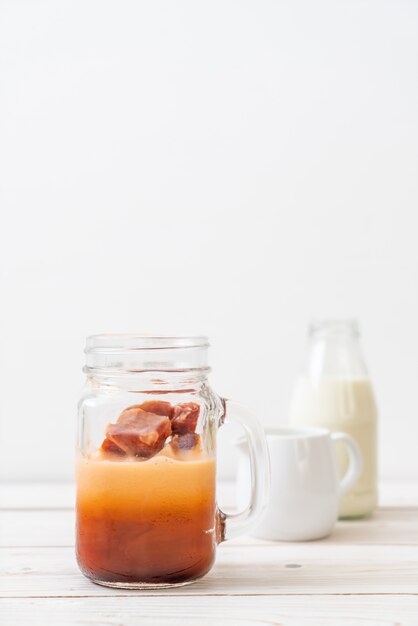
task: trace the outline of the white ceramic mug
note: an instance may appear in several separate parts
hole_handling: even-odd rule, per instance
[[[289,541],[302,541],[322,538],[330,534],[337,519],[339,497],[352,487],[361,474],[362,468],[362,457],[358,446],[352,437],[342,432],[333,433],[323,428],[283,428],[279,429],[267,429],[266,433],[270,457],[271,473],[270,501],[264,514],[252,534],[263,539]],[[237,488],[238,492],[238,503],[241,508],[246,505],[250,497],[249,489],[250,479],[248,462],[245,453],[245,443],[240,440],[237,445],[241,453],[238,468]],[[336,462],[334,444],[337,440],[346,443],[349,457],[349,465],[346,473],[340,481]]]

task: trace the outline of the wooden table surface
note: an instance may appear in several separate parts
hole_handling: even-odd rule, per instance
[[[80,574],[74,559],[74,533],[73,486],[68,484],[0,485],[0,625],[26,624],[33,626],[49,624],[53,626],[80,625],[127,626],[155,624],[210,625],[262,625],[266,624],[328,626],[418,625],[418,483],[385,483],[381,488],[380,507],[371,519],[357,522],[339,522],[332,536],[325,540],[305,543],[272,543],[245,537],[219,546],[215,568],[204,578],[191,586],[163,591],[120,591],[94,585]],[[219,502],[232,501],[231,485],[220,485]]]

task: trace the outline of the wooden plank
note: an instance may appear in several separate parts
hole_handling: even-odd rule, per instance
[[[69,546],[74,545],[74,533],[75,521],[74,510],[61,510],[17,511],[1,511],[0,516],[0,546]],[[338,523],[332,535],[323,542],[330,544],[345,544],[350,543],[366,545],[418,545],[418,509],[400,508],[378,509],[371,519]],[[254,538],[248,537],[236,540],[229,545],[257,545],[265,543]]]
[[[146,626],[150,625],[189,626],[367,626],[418,626],[418,596],[319,596],[211,597],[139,597],[135,595],[127,597],[74,598],[58,599],[0,599],[0,626],[43,626],[47,624],[58,624],[62,626]]]
[[[418,546],[386,546],[384,550],[379,546],[365,546],[341,545],[314,542],[301,544],[277,544],[267,543],[257,546],[241,546],[239,550],[226,544],[220,547],[215,568],[203,579],[188,587],[155,592],[147,592],[147,595],[232,595],[345,594],[371,594],[418,593]],[[2,571],[0,597],[106,596],[125,593],[95,585],[83,577],[77,569],[72,548],[16,548],[2,551],[1,558]]]
[[[418,626],[418,508],[380,508],[370,520],[339,523],[331,537],[321,542],[285,544],[265,542],[253,538],[243,537],[220,547],[215,568],[206,578],[189,587],[157,592],[136,592],[112,590],[92,584],[80,574],[75,563],[73,543],[74,513],[70,501],[73,496],[73,486],[68,483],[62,492],[62,484],[34,488],[23,485],[16,492],[10,488],[7,503],[17,510],[3,509],[0,513],[0,612],[0,625],[29,624],[36,626],[50,622],[65,626],[74,625],[132,626],[154,624],[217,626],[281,624],[285,626],[389,626]],[[401,502],[416,505],[414,490],[409,485],[398,493],[392,483],[392,492],[386,491],[389,503]],[[219,497],[231,504],[234,486],[228,483]],[[0,497],[6,492],[0,488]]]

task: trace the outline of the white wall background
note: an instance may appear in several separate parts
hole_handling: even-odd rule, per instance
[[[256,407],[266,424],[285,423],[291,385],[301,363],[306,327],[311,316],[354,315],[359,318],[380,407],[381,476],[418,476],[417,444],[418,438],[418,182],[418,5],[414,0],[312,1],[291,0],[133,1],[0,0],[0,154],[2,223],[0,233],[1,304],[0,309],[0,477],[12,479],[71,479],[76,400],[82,383],[83,339],[89,333],[110,331],[205,332],[211,337],[212,382],[217,391]]]

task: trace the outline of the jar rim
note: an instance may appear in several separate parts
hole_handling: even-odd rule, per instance
[[[86,342],[85,353],[132,351],[144,350],[167,350],[208,348],[210,344],[207,336],[199,335],[161,335],[134,333],[104,333],[91,335],[86,338]]]
[[[208,365],[208,350],[209,344],[207,336],[185,336],[108,333],[87,336],[85,349],[86,359],[85,372],[97,375],[101,373],[108,375],[146,375],[157,372],[167,373],[196,371],[201,375],[206,375],[209,370]]]

